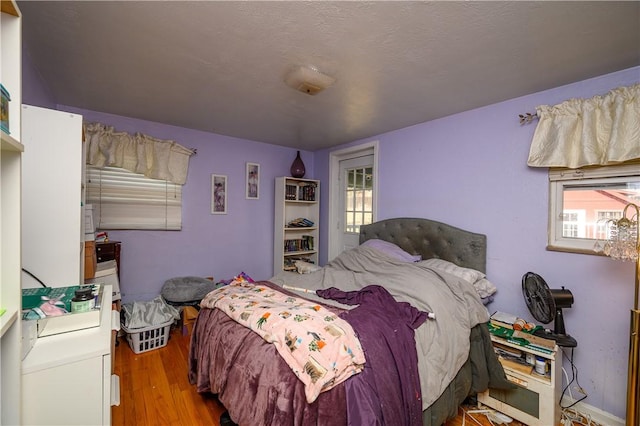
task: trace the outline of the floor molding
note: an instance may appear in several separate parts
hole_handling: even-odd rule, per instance
[[[625,420],[615,416],[609,413],[591,405],[585,403],[579,402],[575,406],[571,407],[582,414],[603,425],[610,426],[625,426]],[[573,399],[565,395],[562,400],[562,406],[570,406],[574,401]]]

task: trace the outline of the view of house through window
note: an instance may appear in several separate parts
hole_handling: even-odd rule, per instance
[[[346,181],[345,214],[345,232],[360,233],[360,226],[372,223],[373,217],[373,181],[372,177],[373,167],[359,167],[346,170]]]
[[[563,193],[563,237],[602,239],[608,239],[606,221],[612,219],[619,219],[625,206],[630,203],[638,203],[640,199],[640,184],[616,184],[618,185],[587,187],[566,187]]]
[[[640,204],[640,165],[622,165],[582,170],[550,170],[550,213],[549,248],[577,252],[593,252],[595,241],[610,239],[608,221],[620,219],[625,206],[631,203]]]

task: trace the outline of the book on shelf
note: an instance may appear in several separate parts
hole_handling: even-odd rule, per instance
[[[316,201],[316,192],[317,184],[314,182],[299,182],[295,184],[289,183],[285,184],[285,200],[310,201]]]
[[[288,200],[296,200],[297,190],[297,185],[290,184],[286,184],[285,187],[285,199]]]
[[[305,251],[314,250],[314,237],[309,235],[305,235],[298,239],[288,239],[284,240],[284,252],[290,252]]]
[[[317,187],[316,183],[310,182],[308,183],[301,183],[297,186],[299,187],[298,192],[298,199],[304,201],[315,201],[316,197],[315,198],[316,187]]]

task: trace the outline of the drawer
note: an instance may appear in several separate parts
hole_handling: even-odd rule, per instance
[[[115,256],[115,244],[97,244],[96,247],[96,251],[98,255],[102,255],[105,256],[110,255]]]
[[[119,248],[119,242],[111,242],[107,243],[96,243],[96,254],[98,263],[113,260],[118,260]]]
[[[113,253],[99,253],[98,251],[97,258],[97,263],[99,263],[111,260],[115,260],[115,254]]]

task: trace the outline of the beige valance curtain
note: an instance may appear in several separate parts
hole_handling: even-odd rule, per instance
[[[571,99],[554,106],[537,106],[538,121],[529,154],[528,165],[534,167],[556,167],[577,168],[590,165],[610,165],[640,158],[640,83],[632,86],[616,88],[605,95],[586,99]]]
[[[115,132],[113,127],[97,123],[84,124],[86,151],[86,164],[98,167],[110,166],[123,168],[132,172],[142,174],[149,178],[165,180],[178,184],[185,184],[188,170],[189,158],[194,152],[170,140],[160,140],[144,134],[129,134],[125,132]]]

